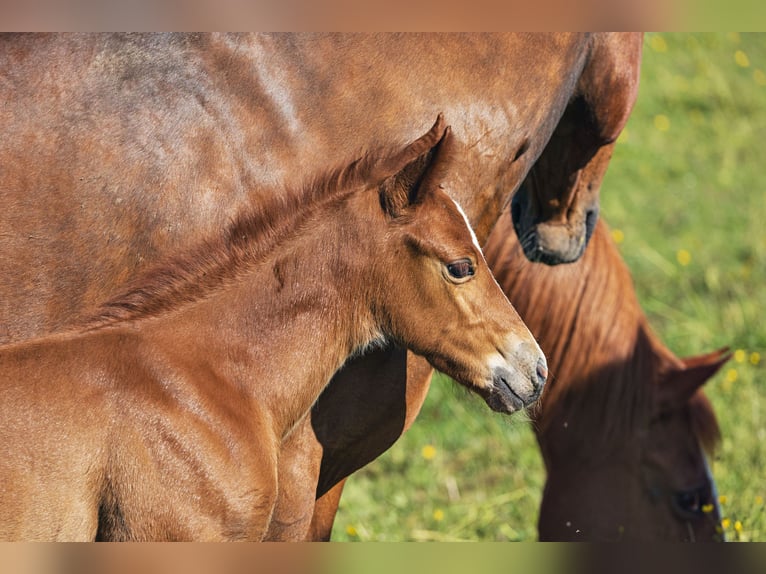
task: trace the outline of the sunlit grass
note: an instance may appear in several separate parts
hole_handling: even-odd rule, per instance
[[[639,298],[653,325],[668,346],[680,356],[699,354],[727,345],[735,350],[734,359],[706,386],[722,427],[723,443],[711,466],[722,498],[722,529],[730,540],[766,541],[764,502],[766,495],[766,367],[761,359],[766,351],[766,159],[766,34],[647,34],[639,100],[617,148],[602,189],[602,213],[613,229],[613,236],[632,271]],[[416,425],[389,452],[348,482],[333,534],[336,540],[533,540],[544,473],[536,443],[524,416],[505,417],[491,413],[484,404],[443,380],[436,381]]]

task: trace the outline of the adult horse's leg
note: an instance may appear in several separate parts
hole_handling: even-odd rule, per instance
[[[512,212],[514,227],[525,254],[529,260],[550,264],[571,263],[581,256],[592,233],[598,215],[599,191],[616,141],[629,117],[637,96],[642,50],[642,33],[606,33],[593,36],[590,56],[564,113],[545,147],[512,199]]]

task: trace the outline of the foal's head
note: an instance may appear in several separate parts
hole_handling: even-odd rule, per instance
[[[377,168],[382,176],[379,185],[380,208],[386,223],[378,246],[377,265],[368,280],[379,286],[375,310],[378,321],[392,337],[424,357],[436,368],[480,394],[493,410],[511,413],[538,399],[547,375],[546,361],[538,345],[493,278],[474,235],[460,207],[451,199],[442,185],[453,154],[453,135],[440,116],[429,132],[397,154],[388,158]]]

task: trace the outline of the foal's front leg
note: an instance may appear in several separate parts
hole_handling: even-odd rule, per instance
[[[307,539],[314,509],[319,471],[322,455],[322,447],[318,442],[311,427],[310,417],[306,416],[296,426],[283,443],[279,457],[277,498],[273,514],[264,541],[301,541]]]

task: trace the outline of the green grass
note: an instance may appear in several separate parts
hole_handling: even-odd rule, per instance
[[[740,352],[706,387],[718,415],[724,440],[712,467],[722,499],[723,524],[731,540],[766,541],[764,502],[766,495],[766,321],[766,179],[766,34],[647,34],[639,98],[628,125],[618,145],[602,189],[602,215],[623,238],[620,248],[633,273],[638,295],[653,327],[673,351],[681,356],[705,352],[726,344]],[[349,480],[334,529],[334,540],[535,540],[539,499],[545,475],[535,441],[524,416],[504,417],[492,413],[481,402],[442,378],[436,380],[417,423],[390,451]]]

